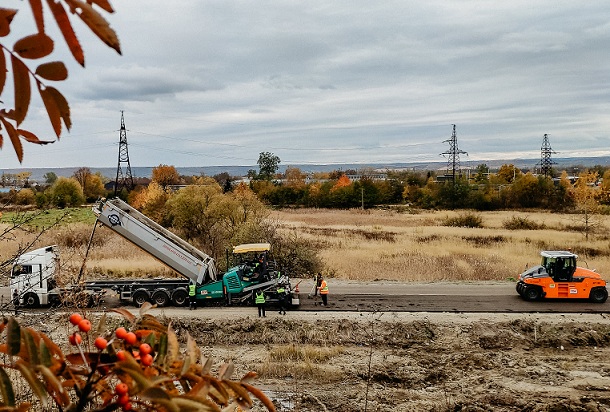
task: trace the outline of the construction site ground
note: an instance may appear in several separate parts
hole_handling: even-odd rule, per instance
[[[212,358],[218,367],[224,362],[231,362],[237,367],[233,379],[251,370],[261,375],[256,382],[274,401],[279,411],[610,411],[610,316],[604,312],[606,304],[598,306],[600,313],[568,312],[538,313],[534,311],[513,313],[505,312],[405,311],[382,310],[378,307],[339,307],[338,295],[330,295],[331,307],[314,306],[315,299],[304,293],[302,310],[289,311],[285,317],[270,307],[265,318],[259,318],[254,307],[225,307],[212,305],[194,310],[186,308],[153,308],[150,313],[171,324],[183,339],[187,332],[196,339],[204,354]],[[25,310],[18,315],[22,323],[52,333],[64,330],[59,325],[66,322],[68,312],[40,309],[32,311]],[[119,304],[111,298],[106,303],[105,312]],[[399,302],[405,297],[387,295],[381,298]],[[118,314],[109,316],[109,322],[119,322]],[[137,315],[138,308],[126,307]],[[257,404],[255,411],[264,410]]]

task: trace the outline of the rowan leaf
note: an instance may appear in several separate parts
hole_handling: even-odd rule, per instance
[[[122,361],[117,364],[117,366],[120,367],[121,372],[129,375],[141,390],[145,390],[151,387],[152,383],[143,373],[138,363],[136,367],[125,363],[125,361]]]
[[[57,403],[62,406],[68,406],[71,402],[68,392],[64,388],[59,380],[52,371],[48,368],[44,366],[40,365],[38,369],[41,373],[46,383],[47,392],[51,394]]]
[[[61,359],[59,360],[63,361],[64,357],[63,353],[57,344],[50,339],[46,334],[41,334],[41,336],[46,346],[50,352],[51,355],[56,355]]]
[[[62,4],[53,0],[46,0],[49,6],[56,22],[65,40],[67,45],[76,61],[82,66],[84,67],[85,64],[84,55],[82,48],[75,33],[68,16]]]
[[[52,62],[44,63],[38,66],[35,71],[35,74],[47,80],[54,81],[61,81],[65,80],[68,76],[68,71],[64,63],[60,61],[54,61]]]
[[[42,404],[43,408],[46,408],[48,404],[48,400],[46,395],[46,391],[44,387],[40,381],[36,377],[33,371],[26,363],[20,360],[15,363],[17,368],[21,373],[24,378],[29,384],[30,388],[40,401]]]
[[[7,406],[11,407],[15,407],[15,396],[12,384],[10,379],[4,368],[0,368],[0,392],[2,396],[2,403]]]
[[[61,93],[56,89],[47,85],[46,89],[49,94],[54,100],[59,112],[60,117],[63,121],[68,131],[71,127],[70,112],[69,106],[67,101]],[[57,137],[60,138],[59,134]]]
[[[25,343],[26,348],[28,353],[28,359],[30,360],[30,364],[35,365],[40,364],[40,359],[38,351],[38,346],[36,340],[37,337],[39,339],[37,332],[30,328],[25,328],[22,332],[22,338]]]
[[[10,25],[12,21],[18,10],[5,8],[0,8],[0,37],[6,37],[10,32]]]
[[[170,322],[167,329],[167,351],[166,358],[164,364],[166,365],[170,365],[177,359],[179,351],[179,344],[177,336],[172,327]]]
[[[121,314],[123,317],[132,323],[135,321],[136,317],[131,312],[126,309],[120,308],[114,308],[110,310],[112,311]]]
[[[52,366],[52,360],[53,362],[52,356],[49,349],[44,340],[40,340],[39,347],[40,363],[44,366],[48,367]]]
[[[255,387],[246,383],[242,382],[241,385],[253,395],[260,400],[267,409],[271,412],[275,412],[276,410],[274,405],[272,402],[262,391]]]
[[[0,48],[0,95],[1,95],[4,88],[4,86],[6,82],[6,75],[7,71],[6,64],[6,59],[4,54],[4,50]]]
[[[102,336],[106,333],[107,329],[107,316],[106,312],[104,312],[101,317],[98,323],[98,325],[96,331],[96,335],[98,336]]]
[[[219,369],[218,374],[220,379],[222,380],[226,380],[230,379],[231,375],[232,375],[234,370],[234,366],[233,364],[229,362],[222,365]]]
[[[23,129],[17,129],[17,133],[22,136],[25,140],[31,143],[42,145],[51,144],[49,143],[54,143],[54,140],[41,140],[34,134],[33,133]]]
[[[140,317],[144,316],[148,310],[149,311],[152,308],[157,306],[153,306],[150,302],[145,302],[140,306],[139,311],[139,313]]]
[[[38,32],[42,33],[45,31],[44,28],[43,11],[42,4],[41,0],[29,0],[38,31]]]
[[[18,322],[12,317],[9,320],[7,327],[7,354],[11,355],[15,355],[19,353],[21,346],[21,335],[20,326]]]
[[[108,0],[91,0],[87,2],[90,4],[92,3],[95,4],[106,11],[110,13],[113,13],[114,11]]]
[[[20,59],[13,55],[11,55],[11,60],[13,71],[15,102],[15,120],[18,126],[24,120],[27,114],[29,106],[31,95],[29,72],[25,64]]]
[[[241,379],[240,382],[244,383],[248,383],[253,381],[257,376],[257,373],[252,371],[248,371]]]
[[[247,409],[251,408],[253,403],[251,397],[250,399],[249,393],[240,383],[227,380],[223,380],[223,384],[230,388],[235,394],[235,399],[243,409]]]
[[[49,92],[47,88],[43,89],[39,83],[38,86],[39,93],[42,99],[49,118],[55,133],[58,138],[61,133],[61,116],[57,105],[54,99]]]
[[[23,58],[32,59],[38,59],[47,56],[53,52],[54,46],[54,42],[49,36],[44,33],[37,33],[32,35],[27,36],[20,39],[14,44],[13,49],[17,54]]]
[[[173,402],[179,407],[181,412],[193,411],[202,412],[221,412],[221,409],[215,404],[209,400],[201,397],[181,396],[173,398]]]
[[[76,13],[95,35],[107,45],[112,48],[120,54],[121,54],[120,45],[117,35],[104,18],[94,9],[88,4],[80,0],[66,0],[66,2]]]
[[[196,342],[188,332],[187,333],[187,352],[186,352],[190,360],[191,364],[195,365],[197,361],[200,357],[200,350],[198,347]]]

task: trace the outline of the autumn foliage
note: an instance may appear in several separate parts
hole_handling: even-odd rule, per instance
[[[6,136],[10,139],[20,163],[23,159],[23,148],[21,139],[31,143],[40,144],[51,143],[55,140],[41,140],[33,133],[20,127],[26,118],[30,104],[33,84],[38,91],[56,136],[59,140],[62,130],[62,123],[68,131],[72,124],[68,102],[59,90],[46,83],[66,80],[68,76],[66,65],[61,61],[46,61],[32,68],[25,61],[47,58],[54,52],[55,41],[45,31],[45,11],[49,12],[56,23],[74,59],[83,67],[85,63],[84,52],[73,28],[70,15],[75,16],[87,25],[90,30],[101,40],[120,54],[120,47],[118,38],[100,12],[114,13],[108,0],[46,0],[47,8],[43,7],[43,0],[29,0],[32,16],[36,24],[37,32],[18,39],[11,50],[3,40],[0,45],[0,149]],[[19,10],[0,7],[0,37],[5,38],[11,33],[11,24]],[[14,90],[13,107],[5,106],[5,99],[1,97],[5,85],[11,76]],[[8,66],[9,60],[11,71]]]
[[[185,348],[181,350],[178,337],[170,325],[164,325],[155,317],[146,313],[151,304],[142,305],[138,318],[126,309],[114,309],[130,323],[129,331],[122,327],[108,331],[106,315],[102,316],[98,326],[92,329],[89,321],[76,314],[68,320],[74,330],[69,339],[73,353],[64,353],[56,342],[43,333],[29,327],[22,327],[15,318],[4,319],[0,326],[4,338],[0,348],[0,352],[8,356],[0,368],[0,410],[5,411],[29,411],[33,406],[29,400],[22,400],[17,389],[27,385],[44,410],[77,411],[110,411],[119,410],[180,412],[185,411],[219,412],[251,409],[256,398],[270,411],[276,411],[273,403],[258,389],[250,384],[257,374],[249,372],[239,381],[232,381],[233,364],[222,365],[215,376],[211,375],[212,362],[203,356],[191,336],[187,335]]]

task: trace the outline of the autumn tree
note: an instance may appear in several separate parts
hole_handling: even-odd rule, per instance
[[[279,157],[269,152],[261,152],[258,159],[257,164],[259,165],[259,169],[258,178],[262,180],[270,180],[274,177],[277,172],[279,165],[281,161]]]
[[[514,183],[517,177],[523,174],[519,169],[514,166],[514,164],[503,164],[500,168],[496,174],[496,177],[501,180],[502,183]]]
[[[51,187],[49,190],[49,197],[52,203],[58,207],[62,208],[65,207],[73,207],[82,204],[85,200],[83,192],[81,187],[77,180],[73,178],[60,177]]]
[[[222,187],[224,192],[228,192],[232,190],[233,179],[229,173],[227,172],[223,172],[213,176],[214,180],[216,180],[218,184]]]
[[[301,171],[301,169],[294,167],[288,167],[284,173],[285,179],[285,185],[289,187],[300,189],[304,188],[305,184],[306,174]]]
[[[55,47],[54,41],[47,31],[45,24],[45,13],[49,13],[57,24],[74,59],[83,67],[85,63],[84,52],[72,26],[70,14],[83,21],[97,37],[120,54],[120,47],[118,38],[100,12],[114,13],[109,0],[47,0],[45,9],[41,0],[29,0],[29,4],[36,27],[36,32],[16,40],[11,48],[8,43],[13,21],[19,10],[0,7],[0,38],[4,38],[0,44],[0,140],[8,136],[19,161],[23,161],[23,148],[21,139],[31,143],[40,144],[51,143],[55,140],[42,140],[30,131],[20,128],[26,117],[30,106],[32,82],[36,88],[45,108],[55,135],[59,139],[62,132],[62,123],[68,131],[72,124],[68,100],[48,82],[65,81],[68,77],[68,70],[62,61],[55,60],[49,61]],[[7,72],[12,74],[14,97],[11,106],[3,93],[7,78]],[[42,59],[46,60],[33,69],[26,61]],[[12,70],[8,70],[7,61],[10,61]]]
[[[74,172],[72,177],[79,182],[86,200],[88,202],[94,201],[101,197],[103,197],[106,191],[103,184],[103,179],[100,173],[93,174],[89,168],[83,167],[78,169]]]
[[[588,241],[590,234],[597,224],[595,217],[599,210],[599,201],[598,203],[599,190],[596,186],[598,176],[596,172],[587,172],[579,173],[579,177],[574,186],[573,191],[573,195],[575,203],[575,208],[579,216],[579,221],[582,226],[582,231]]]
[[[152,181],[158,183],[165,191],[169,185],[177,185],[180,181],[180,177],[175,167],[167,165],[162,164],[152,169]]]
[[[55,172],[48,172],[43,175],[43,179],[44,178],[46,184],[54,184],[58,177]]]
[[[488,181],[489,179],[489,168],[486,164],[482,163],[484,164],[479,164],[476,168],[476,173],[474,177],[475,182],[479,183],[483,183]]]

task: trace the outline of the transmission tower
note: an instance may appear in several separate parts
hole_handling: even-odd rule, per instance
[[[541,149],[540,173],[546,177],[552,177],[552,166],[557,163],[551,159],[551,154],[558,154],[552,150],[551,146],[549,141],[548,134],[544,134],[543,141]]]
[[[447,165],[447,169],[446,176],[450,176],[453,183],[455,183],[456,177],[456,173],[461,175],[460,160],[460,154],[467,154],[467,152],[463,151],[458,148],[456,132],[456,126],[457,125],[453,124],[453,128],[452,135],[450,139],[444,141],[443,143],[449,143],[449,150],[440,155],[446,156],[448,161]]]
[[[115,196],[125,187],[128,191],[134,189],[134,183],[129,160],[127,139],[123,111],[121,111],[121,121],[120,134],[119,151],[117,171],[115,183],[115,190],[114,192]],[[123,167],[125,167],[125,171],[123,171]]]

